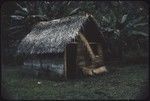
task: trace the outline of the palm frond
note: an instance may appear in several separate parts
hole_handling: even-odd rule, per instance
[[[27,16],[28,14],[24,12],[19,10],[15,10],[14,14],[23,16]]]
[[[22,7],[20,4],[16,3],[16,4],[20,9],[21,10],[25,12],[25,13],[29,13],[27,8]]]
[[[9,28],[8,30],[16,30],[21,29],[25,27],[24,25],[20,26],[21,25],[17,26],[14,26]]]
[[[141,35],[146,37],[149,36],[149,35],[143,32],[139,31],[132,30],[131,34],[132,32],[132,35]]]
[[[19,20],[23,20],[25,18],[23,16],[19,15],[12,15],[10,16],[12,19]]]
[[[145,18],[143,17],[139,17],[135,19],[130,21],[130,22],[132,25],[136,24]]]
[[[69,6],[70,5],[72,1],[68,1],[67,5]]]
[[[107,22],[105,23],[109,23],[109,19],[105,16],[104,15],[102,21]]]
[[[80,9],[80,7],[77,8],[72,11],[71,11],[69,15],[72,15],[77,13]]]
[[[42,20],[48,20],[48,17],[45,15],[31,15],[30,18],[40,18]]]
[[[144,26],[149,24],[147,23],[140,23],[136,24],[133,26],[134,28],[140,26]]]
[[[23,29],[19,29],[19,30],[12,31],[8,36],[13,37],[11,36],[15,37],[15,35],[23,35],[21,33],[23,32]],[[20,34],[18,34],[19,32]]]

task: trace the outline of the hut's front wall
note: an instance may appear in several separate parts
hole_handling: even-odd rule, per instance
[[[78,43],[77,48],[77,67],[82,68],[90,64],[91,64],[90,61],[89,54],[88,56],[87,51],[85,47],[82,43]]]
[[[86,48],[83,44],[84,43],[79,43],[77,46],[77,66],[80,68],[86,67],[92,65],[92,62],[88,52]],[[104,65],[103,56],[102,48],[100,43],[93,43],[95,44],[90,44],[91,47],[94,53],[94,54],[99,56],[99,61],[100,59],[99,63],[99,66],[103,66]]]
[[[33,58],[35,59],[28,58],[25,62],[24,60],[24,68],[33,69],[37,70],[41,70],[41,69],[50,71],[55,73],[59,75],[63,75],[64,73],[64,61],[62,56],[62,58],[58,57],[60,58],[56,57],[52,57],[54,58],[44,59]]]

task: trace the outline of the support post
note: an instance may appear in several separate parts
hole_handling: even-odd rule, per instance
[[[66,50],[67,46],[66,45],[64,52],[64,75],[66,80],[67,78],[67,59],[66,61],[67,57]]]

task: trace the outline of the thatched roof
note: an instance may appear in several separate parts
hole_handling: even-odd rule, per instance
[[[78,34],[78,32],[87,20],[89,20],[89,16],[72,16],[64,18],[63,18],[50,21],[46,21],[38,23],[33,29],[21,42],[18,47],[18,53],[33,54],[54,53],[58,53],[63,52],[67,44],[71,42]]]

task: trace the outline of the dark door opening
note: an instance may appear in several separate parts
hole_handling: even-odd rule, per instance
[[[94,55],[98,55],[98,48],[97,43],[90,43],[90,45],[94,53]]]
[[[66,63],[67,71],[66,69],[67,74],[67,78],[72,79],[76,78],[77,72],[76,62],[76,58],[77,52],[76,54],[77,50],[76,47],[77,49],[77,45],[75,44],[68,44],[66,48]]]

